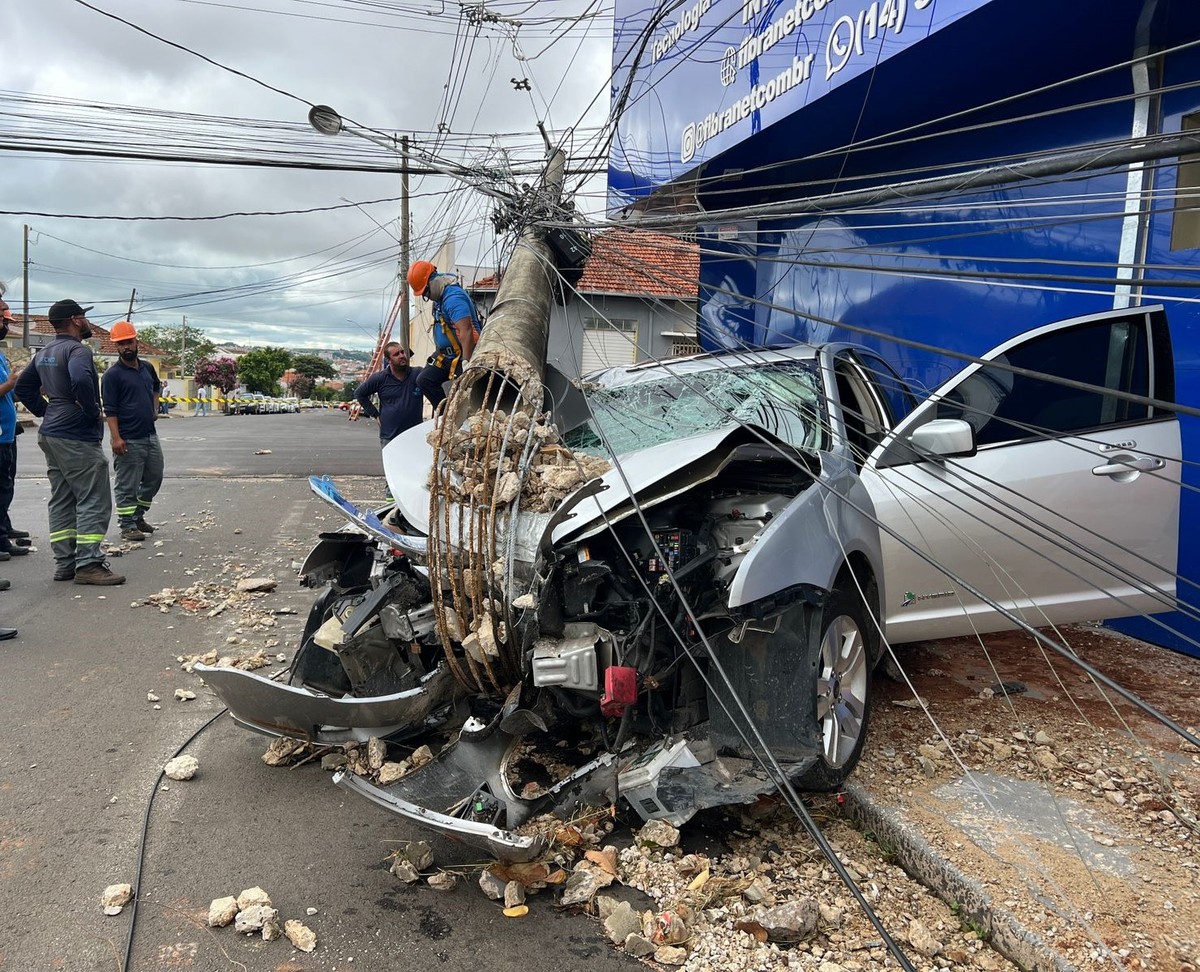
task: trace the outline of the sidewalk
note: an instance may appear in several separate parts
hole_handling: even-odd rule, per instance
[[[901,648],[899,659],[929,709],[926,717],[906,685],[877,676],[875,706],[868,750],[846,793],[850,812],[908,872],[956,907],[961,920],[980,930],[1001,953],[1025,968],[1044,970],[1135,968],[1187,972],[1200,969],[1200,843],[1196,817],[1200,799],[1200,751],[1057,655],[1047,660],[1032,639],[1016,632],[983,637],[995,671],[976,640],[960,639]],[[1102,672],[1194,733],[1200,722],[1200,661],[1092,627],[1076,626],[1064,632],[1077,653]],[[1008,685],[1011,695],[991,691],[1000,681]]]

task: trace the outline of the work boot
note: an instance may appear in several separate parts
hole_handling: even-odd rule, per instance
[[[6,551],[0,551],[0,562],[7,561],[11,559],[11,554]]]
[[[74,565],[56,567],[53,577],[53,581],[70,581],[74,579],[76,572]]]
[[[29,539],[31,535],[29,532],[15,529],[11,529],[7,531],[8,538],[16,540],[23,539]]]
[[[134,527],[123,527],[120,532],[120,536],[122,540],[138,542],[146,540],[146,535],[142,532]]]
[[[17,636],[18,630],[14,628],[0,628],[0,641],[13,639]]]
[[[5,591],[11,588],[11,582],[7,579],[0,579],[0,591]]]
[[[125,583],[126,577],[113,573],[106,562],[95,562],[75,569],[74,583],[81,585],[114,586]]]
[[[144,534],[151,534],[155,532],[155,528],[146,522],[144,518],[139,516],[135,522],[134,525],[136,529]]]
[[[30,552],[27,546],[22,546],[11,544],[6,546],[0,546],[0,550],[10,558],[14,556],[27,556]]]

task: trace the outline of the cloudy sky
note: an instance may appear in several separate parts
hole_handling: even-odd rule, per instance
[[[65,296],[96,306],[92,319],[106,325],[125,316],[134,290],[134,323],[179,324],[183,316],[215,341],[370,348],[397,295],[399,202],[400,182],[393,151],[347,133],[331,138],[314,133],[305,122],[310,104],[325,103],[370,130],[414,137],[417,165],[450,163],[527,170],[540,156],[539,120],[554,132],[575,128],[570,154],[589,155],[606,116],[612,5],[595,0],[500,0],[485,7],[500,19],[474,26],[452,0],[244,0],[14,0],[6,5],[0,77],[0,276],[11,284],[7,298],[19,315],[23,302],[23,226],[29,225],[29,301],[32,314]],[[413,258],[430,254],[449,233],[456,236],[459,263],[493,266],[498,258],[486,196],[439,176],[412,177]],[[366,172],[216,164],[221,160],[270,161],[379,170]],[[601,177],[586,185],[580,208],[599,211]],[[315,210],[322,212],[201,219],[225,214]],[[131,154],[193,159],[187,162],[127,159]],[[530,81],[529,91],[515,88],[512,79]]]

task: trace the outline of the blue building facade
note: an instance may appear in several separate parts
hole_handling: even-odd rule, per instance
[[[1200,406],[1200,149],[1179,149],[1179,136],[1200,135],[1200,3],[1177,0],[1046,0],[1036,5],[1009,0],[705,0],[675,5],[617,0],[612,99],[618,129],[609,160],[612,213],[653,221],[670,212],[695,213],[701,245],[700,332],[705,346],[777,346],[802,341],[853,340],[873,346],[916,386],[934,387],[962,366],[936,349],[977,355],[1024,330],[1063,319],[1138,303],[1165,306],[1174,345],[1177,401]],[[1200,420],[1183,415],[1184,487],[1181,510],[1180,596],[1199,607],[1200,552],[1186,542],[1200,523]],[[1200,625],[1176,613],[1168,619],[1178,638],[1141,619],[1120,622],[1122,629],[1197,655]]]

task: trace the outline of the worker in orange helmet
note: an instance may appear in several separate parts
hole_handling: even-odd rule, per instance
[[[118,350],[118,362],[106,370],[102,379],[103,403],[110,432],[115,478],[114,488],[120,533],[122,540],[141,541],[156,530],[144,519],[164,479],[164,457],[156,432],[156,426],[161,386],[158,374],[151,363],[139,361],[137,332],[129,321],[118,321],[111,329],[110,335]]]
[[[433,335],[435,350],[418,376],[416,385],[435,410],[445,397],[444,384],[460,372],[463,364],[471,358],[483,323],[471,297],[459,283],[456,274],[439,273],[431,261],[421,260],[413,263],[408,271],[408,282],[414,294],[432,302],[434,320]]]

